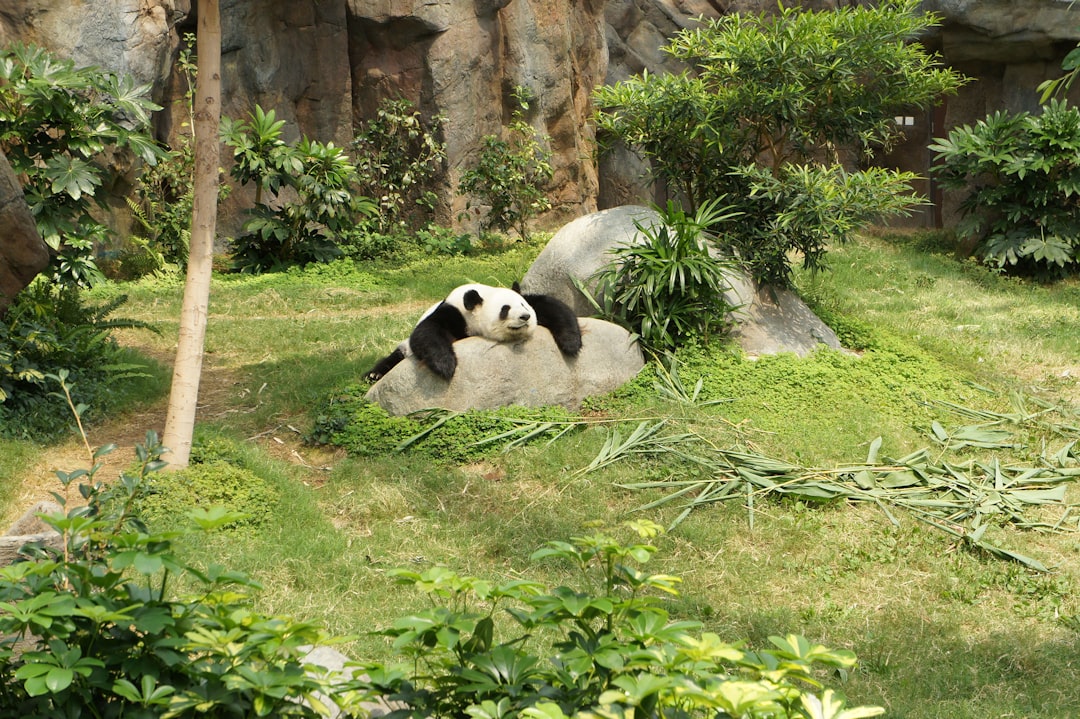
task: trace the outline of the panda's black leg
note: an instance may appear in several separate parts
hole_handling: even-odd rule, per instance
[[[577,316],[569,306],[556,298],[546,295],[522,295],[535,311],[538,325],[546,327],[551,334],[557,346],[562,353],[569,356],[576,356],[581,349],[582,343],[580,324]]]
[[[380,379],[385,375],[405,358],[405,354],[399,346],[389,355],[379,361],[366,375],[367,379],[371,381],[376,381]]]
[[[457,359],[452,346],[453,339],[444,332],[434,331],[422,331],[419,325],[410,338],[410,345],[413,355],[422,362],[435,374],[448,381],[452,378],[456,370]]]
[[[435,374],[448,381],[452,378],[456,370],[457,359],[453,349],[453,342],[466,336],[465,321],[457,310],[444,304],[417,325],[410,336],[409,345],[413,355],[422,362]]]

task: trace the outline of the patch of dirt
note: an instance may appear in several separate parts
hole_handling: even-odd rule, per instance
[[[36,502],[53,499],[51,492],[63,493],[63,488],[56,475],[56,471],[69,472],[92,467],[92,450],[107,444],[116,444],[116,449],[99,459],[101,466],[96,475],[99,480],[110,481],[136,461],[135,445],[145,444],[147,431],[155,430],[159,437],[163,434],[167,411],[168,397],[162,397],[154,402],[84,428],[88,438],[74,437],[46,448],[35,462],[15,477],[17,488],[5,512],[0,513],[0,531],[11,524]],[[344,452],[305,445],[299,431],[288,421],[246,439],[262,447],[271,457],[301,467],[302,482],[310,486],[321,486],[330,468],[344,457]],[[237,394],[238,378],[229,368],[216,365],[209,355],[204,360],[200,384],[196,421],[207,418],[219,418],[237,411],[233,401]],[[140,346],[138,350],[153,357],[171,370],[173,355]],[[72,501],[79,500],[77,488],[73,486],[70,491]]]

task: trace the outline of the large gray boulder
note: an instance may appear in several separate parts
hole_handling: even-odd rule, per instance
[[[567,224],[555,234],[522,279],[521,288],[524,293],[548,294],[563,300],[580,315],[592,314],[592,306],[577,287],[577,282],[594,293],[596,285],[593,275],[611,260],[611,251],[615,246],[644,241],[637,225],[645,227],[660,222],[659,214],[648,208],[630,205],[602,211],[581,217]],[[841,347],[837,334],[814,314],[797,295],[789,290],[757,286],[745,273],[733,272],[727,276],[731,288],[725,295],[728,303],[740,307],[732,315],[735,325],[732,336],[746,353],[753,356],[789,352],[804,356],[822,345],[837,349]]]
[[[561,354],[547,330],[539,326],[530,339],[517,344],[497,343],[481,337],[468,337],[453,344],[459,362],[454,377],[448,383],[428,370],[413,357],[406,358],[369,390],[366,398],[377,403],[391,415],[404,415],[419,410],[437,407],[455,411],[474,409],[491,409],[508,405],[541,406],[560,405],[576,411],[585,398],[612,391],[634,377],[644,365],[641,350],[630,334],[620,327],[602,320],[583,318],[581,322],[583,347],[576,359]]]

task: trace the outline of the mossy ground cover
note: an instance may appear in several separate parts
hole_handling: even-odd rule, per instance
[[[861,462],[873,438],[882,437],[881,455],[896,457],[931,444],[932,422],[958,423],[938,402],[1008,412],[1010,391],[1059,401],[1078,401],[1080,334],[1074,330],[1080,290],[1074,281],[1045,287],[1008,279],[956,259],[930,235],[867,238],[832,252],[833,274],[799,277],[800,288],[856,353],[822,352],[804,360],[785,355],[751,360],[724,346],[681,351],[676,369],[685,388],[703,379],[696,403],[664,398],[664,372],[653,366],[618,393],[592,401],[583,413],[586,423],[549,445],[544,438],[515,449],[454,454],[482,433],[475,418],[436,453],[422,442],[401,453],[389,444],[357,452],[364,431],[382,426],[360,413],[361,374],[404,336],[423,310],[461,281],[508,284],[522,274],[540,246],[522,245],[476,258],[416,258],[394,264],[345,265],[257,277],[219,277],[214,280],[198,450],[262,477],[275,496],[273,515],[249,530],[189,548],[203,558],[252,573],[265,587],[255,600],[264,609],[324,621],[333,632],[355,637],[346,647],[357,658],[389,656],[386,638],[367,633],[424,602],[394,585],[385,574],[390,567],[446,565],[459,572],[503,580],[525,576],[561,582],[567,567],[529,565],[528,555],[546,541],[581,534],[588,522],[643,517],[668,525],[680,511],[674,503],[641,510],[664,493],[624,488],[638,482],[704,475],[694,463],[660,455],[634,458],[584,473],[617,427],[624,435],[641,421],[666,421],[664,432],[695,434],[700,447],[739,447],[808,467]],[[727,502],[697,509],[661,540],[656,569],[684,577],[683,595],[671,603],[676,616],[699,620],[723,637],[763,645],[768,635],[798,632],[827,645],[853,649],[863,661],[844,688],[855,703],[885,705],[891,716],[915,718],[1008,716],[1050,719],[1071,715],[1080,704],[1080,643],[1077,630],[1080,536],[993,527],[994,541],[1047,562],[1054,572],[1042,573],[986,555],[902,512],[894,523],[875,506],[772,498],[755,503],[752,528],[744,502]],[[125,315],[160,323],[164,336],[125,331],[123,342],[153,356],[168,356],[179,311],[180,284],[141,282],[96,291],[129,293]],[[27,483],[22,467],[49,451],[16,441],[0,445],[7,480]],[[333,400],[349,410],[321,428],[341,431],[344,449],[299,443],[300,435],[315,436]],[[955,461],[989,455],[969,447]],[[1033,455],[1013,451],[1008,458],[1029,461]]]

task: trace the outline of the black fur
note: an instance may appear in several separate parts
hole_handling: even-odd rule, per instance
[[[467,336],[467,324],[465,318],[458,309],[444,301],[415,327],[409,338],[410,349],[417,359],[423,361],[432,372],[448,381],[452,378],[456,370],[457,359],[452,346],[453,342]],[[476,294],[474,307],[483,302],[473,290],[466,294],[466,308],[469,309],[470,295]]]
[[[405,358],[405,354],[400,348],[396,348],[391,354],[382,359],[368,372],[366,376],[369,381],[376,381],[380,379],[385,375]]]
[[[456,371],[457,359],[452,343],[467,336],[467,323],[463,313],[453,306],[443,302],[429,315],[419,322],[409,337],[408,344],[412,354],[438,376],[449,381]],[[559,300],[543,294],[522,295],[536,313],[537,324],[547,327],[561,353],[572,357],[577,356],[582,346],[581,330],[577,317],[571,308]],[[400,347],[380,361],[366,374],[370,381],[378,381],[407,356]],[[473,289],[464,294],[464,308],[469,312],[483,304],[483,297]],[[503,307],[501,314],[503,320],[508,314],[508,307]],[[514,283],[513,290],[521,294],[518,284]]]
[[[471,312],[474,308],[483,304],[483,299],[479,293],[475,290],[470,290],[463,296],[463,303],[466,310],[467,311]]]
[[[562,301],[548,295],[538,294],[522,294],[526,301],[535,311],[538,325],[546,327],[551,334],[557,346],[562,353],[572,357],[577,356],[582,346],[581,330],[578,318],[572,309]],[[514,291],[520,292],[519,284],[515,282],[513,286]]]

